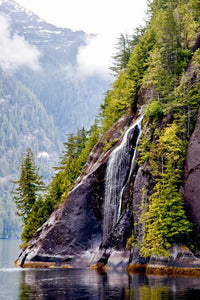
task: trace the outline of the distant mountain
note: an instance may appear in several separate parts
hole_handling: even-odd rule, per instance
[[[43,104],[48,113],[52,115],[56,125],[60,130],[62,139],[64,134],[74,132],[79,128],[83,126],[87,127],[91,125],[97,112],[97,109],[102,102],[104,92],[108,89],[109,85],[108,79],[104,79],[98,75],[90,77],[84,76],[80,78],[72,75],[71,69],[66,66],[75,66],[77,54],[80,46],[86,45],[86,39],[90,36],[82,31],[73,31],[69,29],[57,27],[47,23],[32,13],[23,8],[12,0],[2,1],[0,8],[0,12],[10,17],[11,21],[11,30],[22,36],[31,44],[36,46],[41,53],[41,72],[30,71],[29,69],[21,69],[16,73],[18,78],[28,87],[33,91]]]
[[[11,37],[15,35],[23,37],[29,44],[37,48],[40,53],[40,69],[36,70],[23,66],[10,73],[0,68],[0,184],[0,237],[11,237],[17,235],[19,231],[19,221],[15,215],[15,207],[10,193],[13,188],[9,179],[18,178],[20,159],[26,148],[31,147],[45,181],[48,182],[53,174],[53,166],[57,166],[62,147],[62,143],[66,141],[66,134],[75,132],[84,125],[87,129],[93,122],[99,106],[102,102],[104,93],[110,85],[109,81],[98,76],[75,77],[69,70],[75,66],[79,47],[85,45],[88,35],[82,31],[74,32],[70,29],[60,28],[47,23],[31,12],[25,9],[12,0],[0,0],[0,14],[9,18],[9,28]]]

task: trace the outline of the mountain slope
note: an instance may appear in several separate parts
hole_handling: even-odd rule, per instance
[[[75,68],[77,55],[80,47],[86,45],[86,41],[89,36],[82,31],[73,31],[69,29],[59,28],[53,25],[47,23],[40,19],[34,14],[26,10],[11,0],[4,0],[0,7],[0,11],[8,16],[11,21],[11,31],[23,36],[31,45],[35,45],[42,55],[40,60],[41,68],[40,72],[34,72],[29,69],[18,70],[16,74],[18,79],[22,81],[25,85],[31,89],[41,101],[49,114],[52,115],[62,137],[67,133],[75,132],[77,128],[84,126],[87,127],[91,125],[97,112],[97,109],[102,102],[103,98],[103,94],[109,86],[109,81],[97,75],[88,76],[83,74],[80,79],[80,74],[73,74],[73,68]]]
[[[11,197],[11,190],[14,188],[9,179],[16,179],[19,170],[19,166],[22,155],[26,148],[30,147],[35,154],[37,163],[40,165],[40,170],[43,175],[46,182],[48,182],[53,174],[53,166],[58,162],[59,152],[61,145],[53,120],[46,112],[43,106],[34,94],[13,76],[6,75],[0,70],[0,125],[1,138],[0,147],[1,154],[0,159],[0,214],[1,218],[0,235],[3,237],[9,237],[19,233],[19,221],[15,215],[15,206]]]
[[[81,31],[74,32],[69,29],[59,28],[45,22],[31,12],[25,9],[12,0],[0,0],[0,14],[3,21],[1,31],[0,72],[0,146],[1,153],[0,163],[0,237],[10,237],[19,235],[19,220],[15,215],[15,206],[12,200],[11,192],[13,187],[9,179],[17,179],[21,157],[28,146],[33,152],[41,173],[44,177],[44,181],[48,184],[54,172],[53,167],[57,165],[61,154],[62,144],[66,138],[65,134],[76,132],[77,128],[84,126],[88,128],[92,124],[98,108],[102,100],[102,95],[108,85],[108,81],[97,76],[76,78],[68,70],[73,70],[76,64],[76,59],[79,47],[86,44],[87,35]],[[19,46],[14,48],[19,42],[28,45],[27,49],[36,52],[39,59],[39,66],[32,65],[29,57],[22,65],[24,52]],[[20,62],[15,64],[15,51],[19,51],[18,56]],[[6,58],[11,60],[11,64],[6,64]],[[6,45],[2,44],[6,39]]]

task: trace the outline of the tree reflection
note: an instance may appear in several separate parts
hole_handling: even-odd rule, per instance
[[[177,299],[191,299],[191,295],[198,295],[199,298],[192,297],[192,299],[200,299],[200,278],[180,277],[149,276],[139,275],[129,275],[126,273],[112,273],[110,272],[101,274],[93,270],[67,269],[35,270],[22,270],[21,277],[19,297],[20,300],[53,300],[57,299],[62,300],[80,300],[84,299],[91,300],[164,300]]]

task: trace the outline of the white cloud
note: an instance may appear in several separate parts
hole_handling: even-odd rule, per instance
[[[7,17],[3,15],[0,15],[0,66],[4,70],[14,70],[23,66],[26,66],[34,70],[39,70],[39,61],[40,53],[36,47],[31,45],[22,37],[15,33],[11,34],[9,28],[9,21]]]
[[[72,65],[67,66],[67,70],[68,76],[76,76],[81,77],[82,75],[89,76],[98,75],[104,78],[110,77],[109,69],[112,63],[111,58],[113,51],[113,47],[114,39],[112,39],[106,35],[99,34],[88,38],[86,42],[86,46],[81,46],[79,49],[76,60],[76,66],[70,66]]]
[[[111,0],[83,0],[51,0],[53,1],[45,0],[17,0],[17,2],[32,10],[41,17],[47,21],[56,25],[70,28],[73,30],[83,30],[88,33],[98,34],[96,38],[89,39],[86,46],[79,49],[76,66],[72,71],[72,66],[67,66],[68,72],[70,69],[70,77],[73,73],[77,76],[83,73],[86,75],[98,74],[102,76],[108,76],[109,72],[109,68],[112,64],[112,58],[111,58],[115,51],[115,46],[120,33],[125,34],[132,34],[135,27],[139,26],[143,23],[147,6],[147,0],[125,0],[121,1]]]

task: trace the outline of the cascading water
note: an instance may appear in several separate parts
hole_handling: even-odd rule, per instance
[[[141,125],[143,117],[143,113],[133,124],[126,132],[120,145],[117,147],[115,149],[110,156],[107,167],[106,173],[105,196],[104,210],[103,233],[103,240],[105,241],[108,236],[111,232],[117,222],[121,212],[123,190],[127,182],[130,178],[133,171],[136,157],[136,150],[141,134]]]

